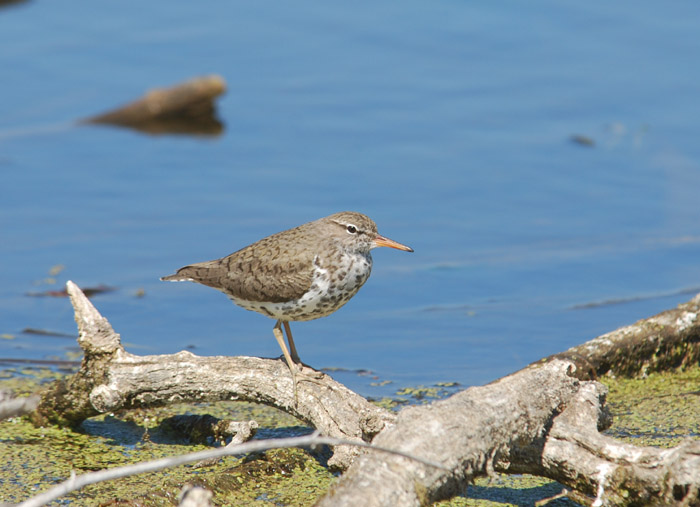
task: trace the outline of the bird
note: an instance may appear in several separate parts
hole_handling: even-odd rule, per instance
[[[291,333],[290,322],[307,321],[330,315],[349,301],[369,278],[373,263],[370,251],[377,247],[388,247],[409,252],[414,249],[378,234],[375,222],[367,216],[358,212],[342,211],[266,237],[227,256],[214,260],[190,264],[179,269],[173,274],[162,277],[162,281],[191,281],[222,291],[237,305],[247,310],[254,311],[276,320],[273,332],[291,372],[296,400],[296,383],[295,364],[302,364]],[[284,332],[289,346],[285,345]]]

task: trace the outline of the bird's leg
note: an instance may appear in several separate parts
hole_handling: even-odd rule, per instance
[[[296,363],[302,363],[296,349],[291,332],[290,326],[288,321],[281,321],[283,322],[286,335],[292,360]]]
[[[301,362],[294,346],[293,340],[289,331],[289,325],[286,321],[278,320],[272,331],[283,353],[288,366],[292,375],[295,403],[298,403],[297,392],[297,372],[299,375],[299,379],[315,383],[322,386],[325,385],[317,380],[323,377],[323,373],[314,371],[314,375],[309,375],[302,372],[303,366]],[[283,322],[287,331],[287,335],[292,351],[291,355],[285,344],[283,331],[281,327]],[[298,364],[297,366],[292,359],[294,355]],[[299,373],[296,369],[298,367],[300,369]]]
[[[322,378],[323,374],[319,372],[314,372],[314,374],[310,376],[303,372],[304,365],[300,359],[295,346],[291,332],[290,326],[288,321],[282,321],[286,332],[286,336],[290,347],[290,355],[294,362],[299,365],[302,371],[300,374],[300,380],[306,380],[314,382],[318,384],[314,379]]]
[[[295,366],[293,361],[287,348],[284,340],[284,336],[281,327],[282,321],[279,319],[273,329],[273,333],[282,351],[291,373],[293,382],[293,390],[294,394],[295,404],[298,402],[297,393],[297,384]]]

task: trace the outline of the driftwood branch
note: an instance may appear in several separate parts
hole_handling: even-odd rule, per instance
[[[556,361],[537,369],[525,370],[483,387],[474,387],[428,406],[406,408],[400,412],[396,424],[379,434],[373,441],[380,445],[388,445],[427,459],[435,460],[449,468],[451,472],[437,471],[399,459],[388,458],[376,460],[359,457],[329,494],[318,504],[339,506],[365,504],[370,505],[422,505],[462,493],[474,477],[493,473],[497,464],[505,464],[519,456],[534,460],[539,459],[535,448],[538,442],[543,442],[552,418],[577,392],[581,382],[566,374],[570,363]],[[521,393],[528,393],[525,400]],[[382,487],[389,484],[391,488]]]
[[[588,500],[589,505],[695,505],[700,489],[700,441],[691,441],[672,449],[633,446],[599,434],[611,420],[604,408],[606,387],[596,381],[580,381],[573,376],[575,366],[569,361],[554,360],[538,368],[528,368],[486,386],[471,388],[430,406],[414,407],[402,410],[395,424],[378,435],[372,442],[446,465],[451,471],[428,467],[393,456],[361,455],[349,468],[335,487],[316,505],[338,507],[354,505],[379,506],[418,506],[463,493],[473,477],[494,473],[528,473],[553,479],[578,491],[577,500]]]
[[[187,352],[156,356],[137,356],[124,351],[119,336],[71,281],[67,287],[74,307],[85,357],[79,373],[44,394],[36,419],[72,425],[100,412],[181,401],[238,399],[271,404],[311,424],[326,435],[381,446],[441,465],[435,468],[404,457],[357,453],[346,446],[336,447],[333,459],[338,468],[350,467],[319,505],[420,505],[462,493],[474,477],[498,472],[535,474],[553,479],[569,487],[577,500],[594,505],[691,505],[697,501],[700,484],[700,442],[693,441],[665,450],[622,443],[599,433],[611,423],[605,407],[606,387],[590,378],[608,372],[638,372],[697,362],[700,331],[700,298],[537,363],[485,386],[473,387],[430,405],[405,408],[395,415],[377,407],[326,376],[305,366],[304,374],[314,380],[299,382],[298,405],[294,400],[291,377],[283,361],[245,357],[199,357]],[[641,368],[634,368],[626,358],[641,349],[652,355]]]
[[[180,465],[230,456],[264,451],[277,448],[310,447],[321,445],[334,445],[357,446],[387,454],[396,454],[410,460],[412,457],[402,452],[376,446],[361,442],[325,437],[316,433],[308,436],[253,441],[216,449],[207,450],[145,462],[92,472],[81,475],[75,475],[44,492],[22,503],[17,507],[40,507],[69,493],[80,489],[85,486],[102,482],[175,467]],[[422,459],[422,465],[439,468],[442,466]]]
[[[140,99],[110,111],[85,119],[81,123],[108,124],[134,128],[151,133],[219,134],[224,127],[216,117],[215,99],[226,91],[224,78],[214,75],[192,79],[168,88],[153,89]]]
[[[672,449],[633,446],[600,434],[595,422],[606,419],[602,414],[603,400],[590,383],[586,383],[562,413],[555,418],[542,452],[542,463],[527,472],[549,477],[594,497],[593,504],[602,505],[696,505],[700,500],[700,441],[689,440]]]
[[[632,377],[644,375],[653,372],[685,367],[696,364],[700,361],[700,294],[688,302],[654,316],[605,334],[583,344],[549,357],[544,360],[563,359],[574,362],[577,366],[577,376],[582,379],[592,379],[605,374]]]
[[[74,283],[68,281],[67,289],[74,307],[79,331],[78,342],[85,354],[79,372],[68,380],[57,383],[42,395],[35,421],[39,423],[50,422],[65,425],[77,425],[88,417],[122,409],[162,405],[183,401],[245,400],[274,406],[308,423],[326,436],[368,442],[396,417],[392,413],[374,405],[323,373],[304,366],[302,373],[314,379],[298,382],[298,404],[294,399],[292,378],[284,360],[249,357],[199,357],[185,350],[171,355],[136,356],[125,351],[119,336]],[[331,466],[345,469],[357,452],[356,448],[338,447],[330,461]]]

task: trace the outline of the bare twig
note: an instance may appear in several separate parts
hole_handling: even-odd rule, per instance
[[[277,448],[310,447],[318,445],[346,445],[357,446],[381,452],[398,455],[443,470],[449,470],[441,464],[415,456],[408,453],[370,444],[342,439],[327,437],[315,433],[309,436],[253,441],[234,446],[202,451],[125,466],[92,472],[78,476],[73,475],[65,481],[44,492],[21,503],[18,507],[40,507],[71,492],[76,491],[87,485],[149,472],[157,471],[185,464],[227,456],[268,450]]]
[[[560,493],[547,498],[545,498],[535,502],[535,507],[543,507],[552,502],[553,501],[563,498],[568,498],[570,491],[564,488]]]

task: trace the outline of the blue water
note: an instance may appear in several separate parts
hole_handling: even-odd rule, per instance
[[[0,358],[64,358],[76,344],[70,339],[22,334],[27,327],[74,333],[71,304],[64,298],[32,297],[26,293],[60,289],[68,278],[85,287],[105,284],[119,289],[92,299],[135,354],[173,353],[186,347],[201,355],[279,355],[270,320],[235,307],[219,292],[194,284],[165,284],[157,279],[185,264],[224,256],[264,236],[340,210],[360,210],[375,219],[382,234],[413,247],[415,254],[375,249],[374,274],[355,299],[329,318],[292,325],[301,358],[311,366],[371,370],[376,378],[339,373],[337,377],[365,395],[388,394],[405,385],[457,381],[465,385],[485,383],[543,357],[686,301],[700,284],[700,149],[699,102],[700,3],[621,2],[603,5],[550,2],[297,2],[286,4],[227,2],[122,2],[102,5],[69,0],[62,2],[27,2],[0,9],[0,335]],[[117,128],[75,125],[74,121],[133,100],[148,89],[211,73],[223,75],[229,90],[217,104],[225,129],[221,136],[150,135]],[[570,141],[574,134],[591,138],[593,147]],[[66,267],[51,282],[48,271],[59,263]],[[376,379],[394,382],[381,388],[369,384]]]

